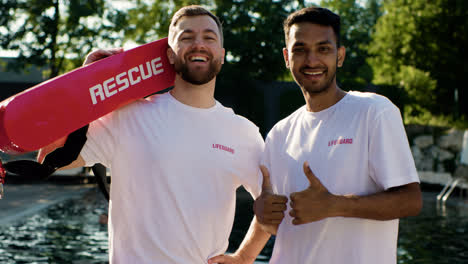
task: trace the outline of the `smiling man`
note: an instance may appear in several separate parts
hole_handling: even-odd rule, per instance
[[[174,87],[170,92],[140,100],[116,111],[90,124],[85,145],[78,159],[71,166],[90,166],[100,162],[111,169],[112,185],[110,197],[109,218],[110,263],[207,263],[211,257],[221,255],[224,260],[239,263],[252,263],[269,236],[258,228],[254,220],[248,237],[255,237],[254,241],[246,239],[250,249],[231,255],[222,255],[227,248],[229,235],[234,221],[236,190],[241,184],[256,198],[260,192],[261,177],[258,166],[264,143],[257,127],[245,118],[235,115],[232,110],[221,105],[214,97],[216,78],[224,61],[223,37],[221,24],[217,17],[200,6],[187,6],[175,13],[170,24],[167,57],[177,72]],[[85,64],[113,54],[122,50],[98,50],[88,55]],[[39,161],[52,148],[40,152]]]
[[[301,263],[333,264],[352,263],[357,264],[396,263],[398,218],[419,214],[422,204],[419,181],[399,111],[387,98],[373,93],[345,92],[337,85],[336,71],[345,61],[345,48],[340,45],[340,17],[327,9],[311,7],[293,13],[284,22],[286,46],[283,51],[286,66],[301,89],[306,104],[275,125],[267,136],[263,161],[266,167],[262,169],[266,183],[261,195],[255,202],[255,213],[261,223],[276,227],[277,236],[270,264]]]

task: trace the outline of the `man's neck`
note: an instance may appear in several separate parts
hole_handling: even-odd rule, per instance
[[[215,104],[214,93],[216,78],[205,84],[201,85],[196,85],[189,83],[184,80],[178,75],[176,75],[174,87],[170,92],[173,97],[180,102],[187,105],[198,108],[212,108]]]
[[[320,93],[313,93],[303,92],[306,103],[307,111],[312,112],[318,112],[326,109],[334,105],[342,99],[346,95],[346,91],[341,90],[336,84],[328,89]]]

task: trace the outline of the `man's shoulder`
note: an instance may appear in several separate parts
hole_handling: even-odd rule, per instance
[[[388,110],[398,110],[398,108],[385,96],[370,92],[363,92],[351,91],[347,93],[350,98],[349,102],[351,106],[355,109],[361,109],[367,112],[373,112],[376,114],[378,114]]]
[[[287,130],[298,121],[299,117],[304,113],[305,109],[305,105],[299,108],[289,115],[276,123],[270,131],[269,134],[278,133],[280,133]]]
[[[156,94],[145,98],[141,98],[136,100],[131,103],[120,108],[116,111],[123,113],[133,113],[131,112],[142,110],[146,108],[152,107],[162,106],[168,99],[166,95],[167,94]]]
[[[221,104],[220,103],[218,112],[224,120],[226,122],[236,126],[236,127],[243,128],[253,129],[258,130],[258,126],[254,123],[245,117],[235,113],[232,108],[226,107]]]
[[[359,101],[359,103],[363,103],[367,105],[384,105],[382,106],[388,105],[392,105],[393,103],[386,97],[382,95],[370,92],[369,92],[349,91],[351,92],[348,92],[349,96],[355,101]]]

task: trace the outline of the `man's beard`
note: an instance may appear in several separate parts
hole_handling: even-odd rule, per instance
[[[336,64],[335,67],[331,68],[327,68],[325,72],[326,76],[325,82],[321,85],[314,84],[310,84],[306,82],[299,82],[300,87],[301,87],[306,91],[309,93],[314,94],[318,94],[323,92],[329,89],[331,86],[336,76],[337,70]],[[301,72],[305,71],[301,68]]]
[[[210,61],[208,70],[203,72],[199,71],[191,71],[186,63],[182,62],[181,58],[176,58],[174,65],[174,70],[175,68],[176,73],[180,74],[181,78],[187,82],[193,84],[198,85],[202,85],[207,83],[214,79],[221,70],[221,64],[220,60],[212,60]]]
[[[318,86],[314,85],[306,85],[302,87],[308,92],[314,94],[318,94],[323,92],[327,90],[330,88],[336,75],[336,71],[335,71],[332,76],[331,76],[325,80],[325,81],[322,85]]]

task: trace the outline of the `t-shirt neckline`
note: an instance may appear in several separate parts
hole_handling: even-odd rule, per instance
[[[351,96],[352,92],[350,91],[351,92],[347,92],[344,97],[339,100],[338,102],[331,106],[323,110],[317,112],[313,112],[307,111],[307,109],[306,105],[304,105],[303,110],[304,114],[308,117],[309,117],[313,119],[322,119],[327,116],[329,115],[329,113],[333,112],[347,101],[348,101]]]
[[[216,99],[215,101],[215,105],[209,108],[200,108],[191,106],[183,103],[178,100],[169,92],[167,92],[166,95],[172,103],[176,105],[176,107],[177,107],[186,111],[202,113],[208,113],[216,110],[219,106],[219,103]]]

